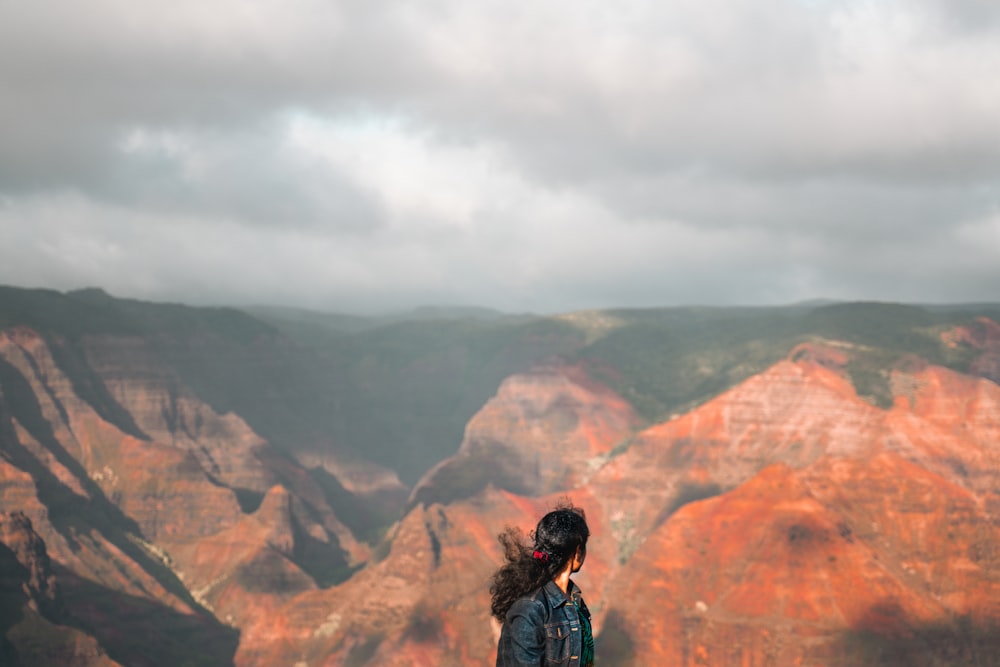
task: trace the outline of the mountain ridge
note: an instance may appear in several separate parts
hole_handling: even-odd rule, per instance
[[[122,664],[489,664],[496,646],[485,584],[500,555],[494,537],[507,523],[525,526],[564,495],[586,508],[594,537],[580,580],[595,618],[600,654],[615,663],[832,665],[931,664],[971,665],[995,646],[990,633],[998,621],[1000,443],[1000,328],[990,308],[936,312],[908,305],[856,304],[793,308],[621,310],[523,322],[434,320],[396,323],[355,335],[304,342],[238,311],[122,301],[96,291],[73,295],[0,289],[0,506],[23,512],[47,549],[66,612],[36,622],[64,626],[91,652]],[[867,582],[888,566],[887,593],[851,605],[825,593],[810,572],[841,582]],[[410,448],[417,476],[384,465],[408,442],[457,431],[454,442]],[[5,587],[0,607],[22,615],[26,597]],[[908,637],[925,628],[942,646],[920,653]],[[650,580],[672,595],[666,608],[645,590]],[[15,657],[18,645],[8,622],[0,649]],[[787,581],[789,571],[815,583],[797,588]],[[52,664],[85,664],[70,655]]]

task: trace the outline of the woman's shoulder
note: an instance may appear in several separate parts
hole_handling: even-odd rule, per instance
[[[543,596],[543,590],[539,588],[517,599],[511,606],[507,614],[508,618],[515,616],[532,616],[536,615],[540,616],[544,615],[545,607]]]

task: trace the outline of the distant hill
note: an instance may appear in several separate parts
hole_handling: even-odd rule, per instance
[[[452,321],[467,320],[488,322],[497,320],[520,321],[536,319],[533,315],[510,315],[492,309],[473,307],[424,306],[412,310],[397,313],[365,316],[359,315],[327,312],[284,306],[259,305],[243,307],[242,310],[259,319],[279,325],[287,331],[307,334],[310,329],[353,333],[404,322],[421,321]]]

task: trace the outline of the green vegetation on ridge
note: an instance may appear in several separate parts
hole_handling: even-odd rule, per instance
[[[786,357],[800,343],[819,340],[839,341],[850,345],[851,357],[847,370],[859,395],[884,408],[889,404],[888,370],[912,356],[965,372],[973,355],[969,349],[949,350],[942,345],[939,334],[951,327],[970,324],[977,316],[999,317],[997,306],[975,306],[938,310],[915,306],[861,302],[808,307],[664,309],[645,311],[609,311],[620,325],[579,353],[578,357],[590,364],[595,373],[634,405],[643,417],[654,422],[695,406]]]

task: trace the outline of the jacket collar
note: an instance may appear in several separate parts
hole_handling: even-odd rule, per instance
[[[542,588],[548,599],[550,608],[556,608],[565,604],[572,598],[579,598],[581,594],[579,589],[571,579],[568,586],[567,594],[558,587],[554,581],[550,581]]]

